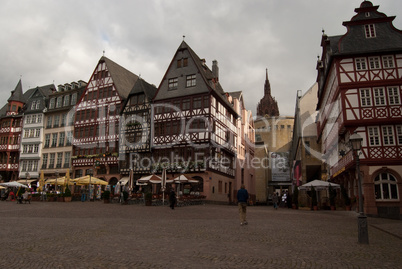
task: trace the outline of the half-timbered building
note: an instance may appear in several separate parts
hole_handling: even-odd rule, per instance
[[[21,138],[23,114],[23,109],[25,102],[23,94],[22,84],[20,80],[14,90],[11,91],[11,95],[7,101],[7,102],[0,111],[0,171],[1,179],[5,181],[12,181],[18,179],[19,171],[19,153]]]
[[[159,86],[156,95],[153,100],[153,138],[152,145],[155,170],[167,164],[169,178],[183,173],[188,177],[198,180],[198,184],[193,185],[183,191],[192,191],[199,192],[204,195],[210,200],[227,202],[234,199],[230,189],[235,183],[235,162],[237,142],[237,133],[236,122],[238,115],[228,100],[219,82],[219,70],[217,61],[213,61],[212,71],[208,68],[204,60],[200,59],[184,40],[177,50]]]
[[[362,179],[364,208],[366,214],[399,217],[402,209],[401,195],[402,189],[402,109],[401,101],[402,85],[402,32],[394,27],[392,23],[395,17],[390,17],[378,11],[379,6],[375,6],[369,1],[365,1],[355,10],[357,14],[349,21],[342,24],[347,27],[347,33],[339,36],[328,36],[323,34],[321,44],[323,50],[321,58],[317,65],[318,74],[317,81],[319,85],[318,94],[318,139],[321,144],[323,154],[329,179],[342,184],[353,201],[358,201],[358,181],[355,174],[356,162],[348,139],[355,132],[363,138],[360,156],[360,164]]]
[[[119,148],[118,144],[119,140],[120,113],[123,105],[138,78],[139,77],[106,57],[102,56],[97,65],[86,87],[77,104],[75,111],[75,115],[72,164],[74,171],[74,177],[79,177],[84,175],[91,174],[108,181],[113,185],[120,179],[118,156]]]
[[[151,106],[152,100],[157,90],[155,86],[148,83],[140,77],[136,82],[127,99],[123,107],[121,122],[119,146],[120,148],[120,172],[124,177],[128,178],[131,170],[133,173],[133,178],[136,182],[142,175],[149,175],[151,172],[152,157],[151,152]],[[143,165],[137,165],[140,161]]]

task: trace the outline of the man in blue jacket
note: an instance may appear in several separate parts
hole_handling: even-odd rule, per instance
[[[240,220],[241,221],[240,225],[246,225],[248,224],[246,220],[246,210],[247,204],[249,197],[248,191],[245,189],[245,185],[243,184],[242,184],[240,189],[238,190],[237,195],[238,206],[239,210]]]

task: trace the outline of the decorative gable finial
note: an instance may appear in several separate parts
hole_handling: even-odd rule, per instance
[[[105,56],[105,50],[103,50],[103,56]]]
[[[185,35],[183,35],[183,42],[185,39]]]

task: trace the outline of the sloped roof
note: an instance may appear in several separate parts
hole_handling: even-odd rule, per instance
[[[11,90],[11,95],[9,99],[8,98],[8,102],[13,101],[18,101],[23,102],[23,92],[21,79],[20,79],[15,88],[12,92]]]
[[[102,57],[99,62],[100,62],[104,61],[113,80],[115,87],[119,94],[122,98],[126,99],[130,93],[136,81],[137,81],[139,77],[130,71],[119,65],[108,58],[104,56],[102,56]]]
[[[347,27],[348,31],[342,36],[337,36],[329,37],[330,44],[333,55],[356,54],[386,51],[402,50],[402,31],[395,28],[392,23],[396,16],[391,16],[389,17],[383,13],[376,11],[380,6],[375,6],[369,1],[363,1],[360,7],[355,9],[356,15],[349,21],[343,22],[343,25]],[[376,36],[373,38],[367,38],[363,27],[374,23]]]
[[[143,93],[151,100],[154,96],[157,90],[157,88],[153,85],[150,84],[141,78],[139,78],[134,85],[130,93],[130,95],[134,94]]]
[[[182,41],[173,58],[165,74],[154,98],[154,100],[162,100],[166,99],[175,98],[182,96],[193,94],[200,94],[210,92],[214,92],[216,97],[226,104],[232,111],[236,113],[232,105],[227,101],[226,94],[219,82],[212,72],[205,63],[205,61],[200,59],[198,56],[185,41]],[[204,82],[204,85],[200,87],[197,85],[196,89],[192,89],[190,94],[188,91],[165,91],[161,90],[162,86],[166,80],[166,76],[174,65],[174,61],[177,55],[183,51],[187,51],[190,57],[194,63],[196,69]],[[179,76],[182,76],[181,71],[175,74]]]

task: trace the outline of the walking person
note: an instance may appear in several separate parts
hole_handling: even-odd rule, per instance
[[[82,187],[81,185],[81,202],[85,202],[86,198],[86,190],[83,185]]]
[[[172,188],[169,195],[170,208],[173,210],[175,206],[176,202],[176,194],[173,188]]]
[[[248,191],[246,189],[244,184],[242,184],[240,189],[239,189],[237,193],[237,197],[239,212],[240,221],[241,221],[240,225],[247,225],[248,223],[246,219],[246,212],[247,204],[249,197]]]
[[[273,204],[275,209],[278,209],[278,202],[279,198],[276,192],[274,192],[274,194],[272,198]]]

